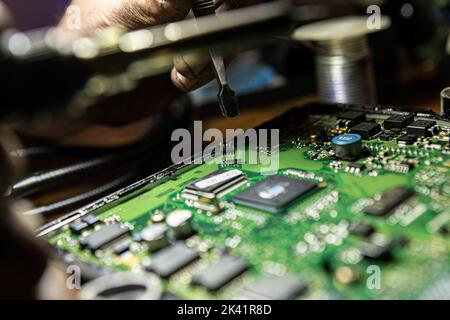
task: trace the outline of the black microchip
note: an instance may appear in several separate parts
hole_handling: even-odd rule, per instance
[[[242,298],[247,300],[292,300],[306,293],[308,288],[307,284],[303,281],[292,276],[288,275],[281,277],[267,275],[251,286],[245,289],[242,295]]]
[[[281,212],[288,204],[318,187],[316,183],[279,176],[270,176],[264,180],[236,195],[233,200],[235,203],[262,210],[272,212]]]
[[[163,249],[154,254],[151,259],[151,262],[146,268],[147,271],[154,272],[158,275],[164,278],[169,277],[186,266],[199,258],[198,252],[194,250],[189,248],[182,242],[177,242],[171,246]]]
[[[414,122],[414,116],[410,114],[406,115],[394,115],[385,120],[383,126],[384,124],[384,129],[388,130],[397,129],[402,129],[406,127],[413,122]]]
[[[107,225],[83,239],[82,244],[92,251],[94,251],[104,247],[114,241],[118,240],[124,236],[130,233],[130,229],[119,224],[110,224],[112,225]]]
[[[82,218],[82,220],[90,226],[92,226],[99,222],[100,222],[100,220],[98,216],[90,215],[88,215]]]
[[[417,137],[413,135],[410,135],[406,134],[396,139],[398,144],[407,145],[412,145],[413,143],[417,141]]]
[[[349,231],[351,234],[360,236],[367,237],[372,234],[375,230],[373,226],[371,224],[359,222],[354,222],[350,224]]]
[[[239,258],[237,258],[224,254],[219,261],[212,264],[198,274],[194,275],[193,280],[193,284],[201,286],[205,288],[210,291],[214,292],[220,289],[234,279],[243,273],[249,268],[246,262]]]
[[[389,141],[393,139],[393,135],[388,133],[383,133],[379,135],[378,138],[382,141]]]
[[[90,226],[86,223],[78,220],[72,223],[71,223],[69,227],[71,231],[77,234],[80,234]]]
[[[245,181],[245,176],[242,171],[236,169],[231,170],[219,170],[213,173],[206,176],[200,180],[194,182],[190,184],[185,188],[185,192],[200,196],[211,198],[217,197],[221,193],[234,186],[240,183]]]
[[[376,201],[373,205],[368,206],[364,209],[364,213],[371,215],[378,216],[385,216],[398,206],[404,202],[415,194],[414,190],[409,188],[397,187],[386,192],[382,195],[380,199]]]
[[[436,121],[424,120],[418,120],[407,126],[407,133],[408,135],[412,135],[420,137],[426,137],[431,136],[431,132],[428,130],[435,125],[436,125]]]
[[[340,120],[346,121],[348,122],[350,126],[352,126],[365,121],[366,120],[366,116],[365,113],[361,112],[353,111],[349,111],[345,112],[339,113],[337,117],[339,121]]]
[[[381,132],[381,127],[379,123],[373,122],[363,122],[358,124],[350,129],[350,132],[355,134],[359,134],[363,139],[368,140],[372,137]]]

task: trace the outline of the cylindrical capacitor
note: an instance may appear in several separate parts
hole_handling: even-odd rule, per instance
[[[141,231],[141,240],[146,242],[150,251],[153,252],[158,250],[168,245],[167,226],[163,224],[154,224],[156,225],[151,225],[147,227]]]
[[[450,87],[448,87],[442,90],[440,95],[441,97],[441,115],[445,116],[446,117],[450,117]]]
[[[175,210],[169,214],[166,220],[167,225],[172,229],[175,238],[180,239],[184,239],[188,237],[194,233],[194,230],[192,226],[192,212],[189,210]]]
[[[341,159],[347,160],[351,160],[356,159],[361,155],[362,151],[362,139],[360,135],[356,134],[345,134],[337,136],[332,138],[332,145],[336,156]]]

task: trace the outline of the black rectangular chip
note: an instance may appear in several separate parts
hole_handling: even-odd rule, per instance
[[[303,195],[317,188],[317,183],[280,176],[270,176],[270,177],[243,191],[234,197],[233,201],[238,204],[270,212],[280,212],[289,204]]]
[[[250,287],[246,288],[241,296],[241,299],[250,300],[292,300],[306,293],[308,288],[307,284],[303,281],[291,275],[287,275],[280,277],[278,276],[266,275]]]
[[[386,192],[382,195],[380,199],[376,201],[373,205],[368,206],[364,208],[364,213],[371,215],[378,216],[385,216],[398,206],[411,197],[415,194],[414,190],[409,188],[397,187]]]
[[[82,242],[84,246],[85,246],[92,251],[94,251],[104,247],[114,241],[117,240],[130,233],[130,229],[119,224],[110,224],[112,225],[107,225],[95,232],[86,237]]]
[[[429,129],[435,125],[436,125],[436,121],[426,120],[418,120],[407,126],[407,133],[408,135],[412,135],[420,137],[427,137],[432,135]]]
[[[247,263],[241,259],[233,257],[228,255],[224,255],[218,262],[214,263],[209,266],[199,274],[194,275],[193,280],[193,284],[201,286],[208,290],[213,292],[218,290],[243,273],[248,269]]]
[[[189,248],[182,242],[178,242],[173,245],[169,247],[162,249],[152,256],[150,264],[146,268],[147,271],[154,272],[158,275],[164,278],[168,278],[169,277],[183,268],[194,261],[199,258],[198,252],[194,250]]]
[[[70,224],[69,229],[76,234],[80,234],[90,226],[86,223],[78,220]]]
[[[350,131],[351,133],[358,134],[365,140],[368,140],[377,134],[381,132],[381,127],[379,123],[373,122],[362,122],[351,128]]]
[[[86,223],[90,226],[92,226],[99,222],[100,222],[100,220],[98,216],[90,215],[88,215],[84,217],[83,216],[82,221]]]
[[[361,112],[353,111],[348,111],[340,113],[337,117],[339,119],[337,120],[342,120],[347,122],[349,126],[352,126],[358,124],[358,123],[366,121],[366,117],[365,113]]]
[[[394,115],[385,120],[383,124],[384,128],[384,129],[388,130],[397,129],[402,129],[404,128],[413,122],[414,122],[414,117],[411,113],[407,115]]]

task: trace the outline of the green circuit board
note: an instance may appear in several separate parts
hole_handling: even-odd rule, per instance
[[[442,119],[415,114],[413,120],[429,121],[415,131],[412,123],[400,128],[386,129],[385,120],[399,114],[365,110],[349,110],[342,107],[317,106],[293,110],[270,124],[269,128],[280,128],[279,169],[270,176],[261,173],[259,165],[230,162],[180,166],[151,180],[134,187],[123,196],[117,196],[78,211],[58,227],[44,234],[50,243],[64,252],[74,253],[81,261],[114,271],[153,272],[162,278],[165,291],[180,299],[439,299],[450,298],[450,124]],[[267,182],[272,178],[277,183],[293,183],[293,198],[274,207],[269,204],[246,204],[245,196],[253,197],[253,193],[242,193]],[[239,182],[212,197],[187,190],[190,185],[218,174],[231,171],[239,174]],[[356,131],[363,137],[360,155],[350,160],[337,157],[330,138]],[[162,253],[176,244],[193,254],[170,271],[163,265],[155,266]],[[149,250],[149,245],[141,236],[144,230],[155,225],[165,225],[167,241],[159,250]],[[193,216],[186,222],[192,230],[178,240],[168,220],[171,213],[190,211]],[[118,249],[117,239],[96,245],[93,235],[110,225],[122,225],[128,232],[119,232],[122,250]],[[363,113],[365,123],[375,124],[376,129],[354,129]],[[79,222],[87,215],[99,218],[92,224]]]

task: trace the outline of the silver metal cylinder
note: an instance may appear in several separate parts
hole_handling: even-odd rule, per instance
[[[366,37],[336,42],[324,42],[319,44],[319,49],[316,56],[316,80],[318,89],[319,99],[324,102],[346,103],[357,104],[376,104],[376,90],[372,60],[370,51],[367,45]]]
[[[348,16],[313,23],[296,29],[292,35],[293,39],[301,42],[313,49],[316,54],[316,79],[319,99],[324,102],[359,104],[376,104],[376,90],[374,72],[371,53],[367,41],[367,35],[386,29],[390,26],[390,19],[384,15],[380,17],[377,25],[373,26],[369,23],[367,16]]]

